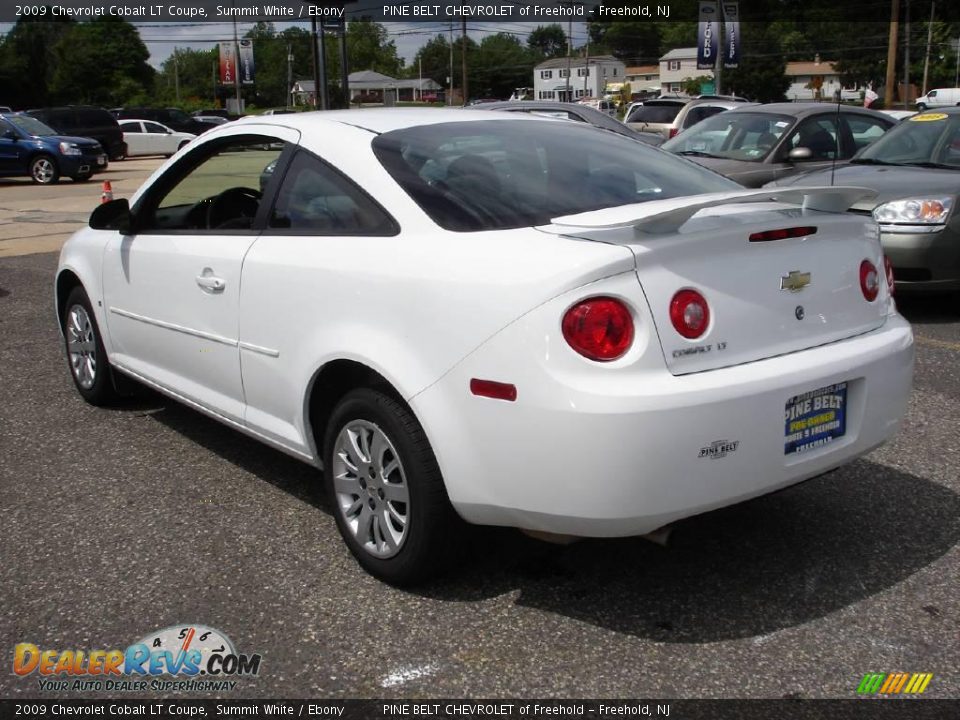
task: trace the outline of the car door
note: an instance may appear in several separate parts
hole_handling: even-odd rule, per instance
[[[354,263],[366,253],[376,254],[388,247],[396,247],[394,236],[400,231],[396,221],[359,186],[314,154],[300,148],[285,169],[278,166],[275,178],[282,179],[262,234],[249,252],[243,268],[240,340],[243,381],[246,394],[246,426],[279,445],[302,454],[310,451],[302,423],[303,365],[337,349],[338,337],[326,337],[326,347],[307,346],[308,339],[316,340],[316,334],[296,332],[313,314],[319,314],[315,321],[329,327],[338,314],[349,313],[350,293],[363,293],[357,286],[338,297],[337,289],[349,282]]]
[[[265,166],[277,160],[284,148],[299,142],[299,132],[291,129],[251,125],[229,131],[196,147],[163,174],[134,202],[134,228],[130,234],[111,237],[103,257],[103,293],[112,348],[111,363],[233,422],[242,423],[244,399],[239,356],[239,297],[242,260],[257,236],[261,175]]]
[[[123,134],[124,140],[127,144],[127,155],[131,157],[148,154],[145,138],[141,122],[133,120],[124,120],[119,122],[120,127]]]
[[[169,129],[158,123],[150,121],[144,121],[143,123],[146,141],[151,153],[151,154],[166,155],[173,154],[177,149]]]
[[[777,148],[774,163],[774,175],[771,179],[778,179],[802,171],[814,170],[829,167],[837,160],[842,159],[843,143],[837,121],[837,112],[814,115],[803,119]],[[805,147],[812,153],[808,159],[790,159],[789,152],[797,147]]]

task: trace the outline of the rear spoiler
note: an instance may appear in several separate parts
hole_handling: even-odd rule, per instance
[[[771,188],[696,195],[638,203],[554,218],[551,222],[559,232],[568,232],[572,229],[616,229],[633,227],[642,231],[657,234],[666,234],[676,231],[694,215],[702,209],[724,205],[770,201],[800,204],[804,210],[831,212],[844,212],[859,200],[876,197],[877,192],[868,188],[839,186],[835,187],[803,187]]]

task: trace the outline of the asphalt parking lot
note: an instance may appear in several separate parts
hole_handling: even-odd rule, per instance
[[[14,644],[28,641],[46,649],[121,649],[152,631],[185,622],[220,628],[242,652],[263,654],[260,675],[240,681],[230,697],[665,697],[852,698],[865,672],[933,672],[925,697],[960,698],[960,306],[949,310],[941,299],[900,299],[918,337],[915,385],[908,416],[896,439],[855,464],[787,491],[681,522],[665,548],[641,539],[586,541],[565,547],[545,545],[505,529],[471,532],[469,557],[451,576],[414,592],[391,589],[361,572],[340,539],[328,507],[314,498],[318,472],[166,399],[146,393],[116,410],[85,406],[71,385],[51,307],[57,246],[99,200],[100,181],[111,178],[116,196],[129,195],[158,161],[119,162],[89,183],[37,188],[26,181],[0,181],[0,452],[0,651],[8,668]],[[0,671],[0,697],[77,697],[76,693],[39,692],[36,677],[22,678]]]

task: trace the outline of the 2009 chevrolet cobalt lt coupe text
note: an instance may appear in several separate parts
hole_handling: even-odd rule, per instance
[[[692,163],[624,137],[562,120],[460,111],[389,109],[243,119],[204,134],[160,168],[132,198],[101,205],[63,248],[56,280],[56,302],[72,376],[81,396],[95,405],[112,401],[119,375],[131,377],[325,471],[328,499],[347,545],[367,571],[396,584],[422,579],[447,559],[461,521],[580,536],[642,535],[672,521],[776,490],[835,468],[884,442],[898,427],[910,390],[913,354],[911,329],[895,310],[875,222],[843,211],[869,191],[850,187],[747,190]]]

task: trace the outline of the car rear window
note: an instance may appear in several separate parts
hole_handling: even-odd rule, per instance
[[[656,123],[672,123],[683,106],[680,104],[666,104],[664,105],[644,105],[635,109],[630,115],[626,122],[631,123],[639,122]]]
[[[389,173],[439,226],[456,231],[478,231],[543,225],[560,216],[645,201],[736,189],[741,186],[694,164],[659,151],[639,141],[581,124],[517,118],[427,125],[387,132],[373,140],[373,151]]]

